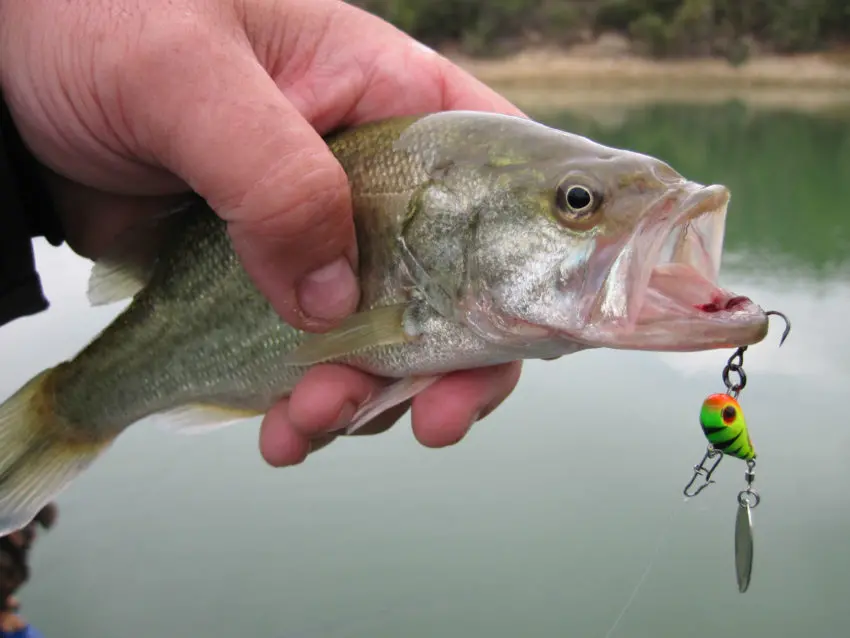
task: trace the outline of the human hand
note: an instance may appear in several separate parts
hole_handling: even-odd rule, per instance
[[[0,632],[11,635],[24,630],[28,627],[28,623],[20,616],[10,611],[8,612],[0,612]]]
[[[227,223],[234,245],[248,273],[286,321],[304,330],[325,331],[355,309],[359,295],[355,273],[357,254],[346,176],[319,136],[333,129],[389,116],[452,109],[486,110],[520,114],[512,105],[441,57],[374,16],[336,0],[104,0],[81,3],[58,3],[53,0],[5,0],[0,6],[0,82],[17,126],[34,155],[51,170],[69,243],[80,254],[94,258],[133,220],[160,210],[189,189],[199,193]],[[382,381],[343,366],[319,366],[309,372],[292,394],[266,414],[259,439],[262,455],[272,465],[295,464],[333,437],[349,410],[373,392]],[[519,363],[449,375],[413,400],[413,429],[422,444],[438,447],[459,441],[476,416],[494,409],[518,381]],[[370,434],[387,428],[404,412],[396,409],[362,430]]]

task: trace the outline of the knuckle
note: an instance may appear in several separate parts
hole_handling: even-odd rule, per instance
[[[328,152],[322,153],[312,150],[301,150],[288,155],[275,162],[239,199],[231,204],[223,203],[228,221],[236,222],[250,230],[252,234],[260,234],[290,246],[298,253],[318,253],[335,252],[344,248],[350,239],[353,226],[350,210],[350,196],[347,178],[342,168]]]

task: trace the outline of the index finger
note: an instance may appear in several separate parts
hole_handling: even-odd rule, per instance
[[[273,54],[277,61],[274,76],[278,85],[297,110],[321,133],[338,128],[390,117],[448,110],[477,110],[524,116],[519,108],[455,63],[376,16],[345,3],[325,0],[302,0],[295,2],[280,0],[267,6],[268,16],[254,25],[249,25],[251,41],[264,42],[273,38],[263,30],[275,28],[271,12],[297,5],[314,33],[321,33],[308,49],[297,46],[298,38],[274,38],[282,44]],[[304,25],[291,24],[290,29]]]

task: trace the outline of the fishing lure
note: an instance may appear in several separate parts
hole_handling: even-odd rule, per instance
[[[736,574],[739,591],[743,593],[747,591],[751,579],[753,556],[752,510],[759,505],[762,496],[752,487],[755,479],[756,454],[738,398],[747,383],[747,377],[743,367],[747,346],[738,348],[729,359],[721,374],[727,392],[712,394],[705,399],[701,407],[699,419],[703,434],[708,441],[707,450],[700,463],[694,466],[694,474],[684,489],[684,495],[689,498],[696,496],[714,482],[711,478],[724,456],[732,456],[746,462],[747,468],[744,475],[747,487],[738,493],[737,499],[738,505],[735,526],[735,556]],[[785,322],[786,326],[780,341],[781,347],[791,330],[790,321],[783,313],[770,311],[765,314],[780,316]]]

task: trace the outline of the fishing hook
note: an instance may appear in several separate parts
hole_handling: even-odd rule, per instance
[[[784,321],[786,326],[781,338],[779,346],[780,347],[782,346],[789,334],[791,330],[791,323],[787,316],[779,311],[772,310],[765,312],[765,316],[774,315],[780,317]]]
[[[746,374],[743,367],[744,361],[744,354],[747,350],[749,346],[741,346],[735,350],[723,370],[722,375],[723,381],[729,393],[733,398],[737,398],[739,393],[746,386],[747,380]],[[785,323],[785,327],[780,342],[779,347],[781,347],[789,335],[791,328],[791,323],[787,316],[779,311],[772,310],[764,313],[768,316],[773,315],[780,317]],[[737,382],[732,381],[731,376],[729,376],[733,373],[737,374],[738,378]]]

